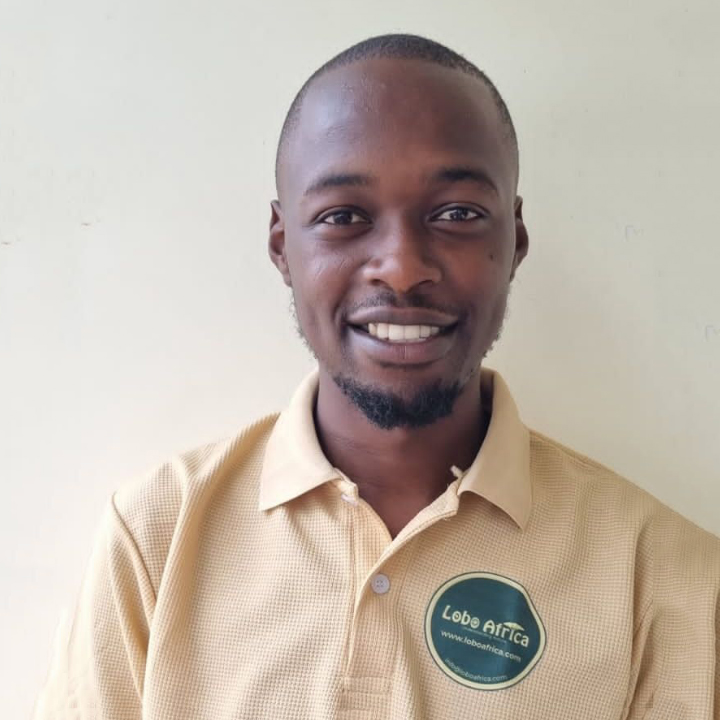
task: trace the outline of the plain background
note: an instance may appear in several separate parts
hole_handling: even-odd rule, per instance
[[[180,451],[228,435],[259,416],[282,409],[313,361],[294,332],[287,291],[266,250],[276,140],[288,105],[306,77],[333,54],[370,35],[408,31],[437,39],[475,62],[497,83],[515,119],[521,146],[521,192],[531,249],[515,280],[504,335],[485,364],[499,370],[509,383],[526,423],[615,469],[703,527],[720,534],[720,246],[717,233],[720,102],[718,83],[720,6],[713,1],[564,2],[546,1],[417,3],[388,0],[244,3],[179,0],[1,0],[0,21],[0,449],[3,494],[0,506],[0,669],[3,717],[27,718],[46,673],[54,629],[75,598],[103,507],[115,488]]]

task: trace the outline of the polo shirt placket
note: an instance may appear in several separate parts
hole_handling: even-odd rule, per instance
[[[359,497],[358,486],[338,470],[342,479],[335,484],[346,507],[345,516],[346,526],[353,539],[352,546],[355,586],[355,600],[348,643],[339,714],[343,720],[366,720],[387,716],[390,691],[396,665],[402,621],[398,616],[398,607],[407,573],[411,570],[413,557],[419,545],[412,540],[435,522],[456,514],[458,506],[457,490],[459,479],[452,483],[443,494],[416,516],[393,540],[383,522],[370,505]]]

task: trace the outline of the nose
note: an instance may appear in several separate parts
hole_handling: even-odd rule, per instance
[[[377,242],[372,244],[372,255],[364,269],[366,280],[374,284],[381,283],[385,284],[397,294],[407,293],[418,285],[429,282],[435,284],[442,279],[442,271],[433,253],[430,236],[422,227],[408,219],[404,219],[390,225],[384,233],[378,233]]]

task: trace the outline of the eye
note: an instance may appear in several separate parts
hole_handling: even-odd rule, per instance
[[[352,217],[360,218],[362,222],[368,222],[358,213],[349,209],[344,209],[331,212],[321,217],[318,222],[322,224],[335,225],[340,225],[344,226],[349,225],[358,224],[358,222],[353,222]]]
[[[453,222],[464,222],[469,220],[482,219],[484,216],[477,211],[467,207],[459,206],[455,206],[444,210],[432,219]]]

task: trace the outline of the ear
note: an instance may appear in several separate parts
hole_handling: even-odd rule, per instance
[[[291,278],[285,250],[285,234],[283,213],[280,205],[279,200],[271,200],[271,215],[269,227],[269,238],[268,249],[270,258],[281,274],[285,283],[288,287],[292,287]]]
[[[515,251],[510,278],[510,282],[514,279],[515,273],[517,269],[527,254],[529,246],[529,239],[522,215],[522,210],[523,198],[517,195],[515,202],[515,234],[516,238],[515,245]]]

